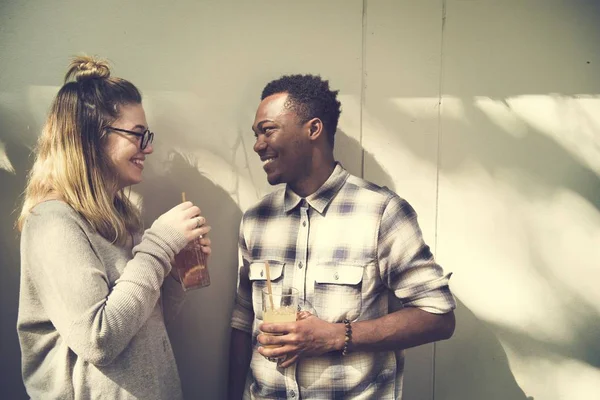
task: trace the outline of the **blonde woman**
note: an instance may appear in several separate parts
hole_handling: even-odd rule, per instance
[[[198,208],[189,202],[179,204],[161,216],[142,235],[140,214],[124,192],[124,188],[141,182],[146,159],[153,151],[153,133],[149,131],[139,91],[129,81],[111,76],[107,62],[89,57],[78,57],[73,60],[50,111],[36,150],[36,158],[25,192],[25,201],[18,223],[21,234],[21,287],[17,328],[22,352],[22,373],[27,392],[32,399],[178,399],[182,397],[177,369],[164,322],[161,289],[182,290],[170,275],[170,260],[190,241],[200,237],[203,251],[210,255],[210,240],[204,236],[210,231]]]

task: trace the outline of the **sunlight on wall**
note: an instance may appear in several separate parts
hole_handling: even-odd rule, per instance
[[[398,109],[397,125],[386,124],[367,110],[363,110],[362,121],[363,147],[392,179],[398,192],[416,207],[427,243],[432,243],[433,231],[426,228],[436,220],[427,210],[438,208],[437,257],[444,268],[455,273],[451,282],[454,293],[479,319],[487,323],[504,349],[516,381],[527,395],[540,399],[589,398],[589,393],[600,393],[600,347],[596,344],[600,330],[600,291],[596,289],[600,276],[600,213],[599,204],[559,179],[542,180],[526,166],[512,164],[510,154],[497,154],[504,162],[496,164],[480,158],[481,146],[490,146],[489,137],[506,147],[492,150],[492,154],[526,146],[524,153],[531,151],[531,157],[548,157],[536,153],[536,145],[545,141],[522,142],[518,140],[535,134],[548,137],[571,156],[584,167],[600,175],[600,102],[597,96],[516,96],[504,100],[476,97],[470,100],[445,95],[441,106],[442,122],[442,140],[439,182],[439,204],[435,204],[435,186],[438,162],[437,158],[438,98],[393,98],[389,101]],[[465,108],[476,108],[493,124],[482,140],[464,144],[469,149],[456,165],[446,169],[444,157],[454,157],[453,150],[444,148],[444,135],[450,135],[451,140],[473,140],[480,131],[482,120],[470,121],[472,111]],[[344,109],[360,108],[358,98],[344,99]],[[360,121],[349,115],[341,128],[360,126]],[[518,141],[502,141],[496,135],[509,135]],[[421,150],[418,145],[429,146],[429,150]],[[565,161],[557,158],[548,163]]]
[[[443,174],[442,183],[440,225],[449,228],[440,233],[440,257],[456,271],[453,284],[462,301],[480,318],[542,340],[550,340],[561,343],[570,343],[574,338],[571,303],[576,292],[600,313],[600,293],[592,288],[593,281],[582,282],[582,277],[597,275],[597,262],[600,258],[600,249],[594,245],[600,238],[600,213],[575,194],[563,189],[550,197],[531,198],[522,194],[512,183],[521,178],[505,171],[498,179],[473,163],[452,175]],[[530,180],[529,185],[536,185],[535,180]]]
[[[500,127],[508,134],[517,138],[521,138],[527,135],[528,128],[525,122],[517,116],[505,101],[495,100],[488,97],[475,97],[474,101],[474,105],[487,115],[493,123]]]
[[[458,166],[441,169],[438,238],[438,260],[456,272],[451,283],[454,293],[479,319],[487,322],[505,350],[515,379],[525,392],[537,399],[589,398],[589,394],[600,392],[598,361],[600,352],[596,339],[600,333],[600,293],[596,288],[600,275],[598,268],[600,257],[600,209],[590,199],[570,186],[569,177],[550,180],[541,179],[525,167],[511,164],[511,153],[499,155],[509,162],[497,165],[478,158],[480,147],[488,144],[475,142],[467,159],[460,159]],[[472,103],[506,134],[519,139],[532,135],[547,135],[569,154],[548,162],[560,163],[572,156],[584,167],[600,173],[598,107],[600,103],[595,96],[573,98],[550,96],[519,96],[500,101],[479,96]],[[535,145],[544,141],[524,143],[517,141],[498,151],[510,151],[511,146],[526,146],[533,159],[548,156],[536,153]],[[451,135],[458,130],[469,131],[471,121],[448,124],[450,132],[441,133]],[[456,120],[455,112],[447,118],[443,115],[443,122]],[[476,138],[477,132],[469,132],[465,138]],[[592,176],[589,185],[598,184]]]
[[[600,175],[600,95],[582,95],[572,96],[550,95],[523,95],[508,98],[502,101],[481,97],[475,98],[475,106],[479,108],[489,116],[491,120],[510,134],[521,136],[525,135],[527,124],[547,135],[580,160],[591,168],[596,174]]]

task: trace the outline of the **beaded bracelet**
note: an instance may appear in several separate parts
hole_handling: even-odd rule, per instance
[[[347,355],[348,351],[348,348],[351,342],[352,338],[352,328],[351,323],[348,319],[344,319],[343,322],[345,326],[345,340],[344,345],[342,350],[342,354],[343,356]]]

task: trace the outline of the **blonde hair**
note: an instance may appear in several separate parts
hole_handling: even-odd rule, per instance
[[[131,233],[139,231],[142,225],[139,211],[123,191],[116,186],[116,175],[104,151],[105,131],[118,118],[120,105],[141,104],[141,94],[133,84],[123,79],[110,76],[110,69],[107,61],[87,56],[80,56],[72,59],[65,76],[65,83],[54,100],[35,150],[35,161],[29,176],[24,195],[24,204],[16,225],[20,231],[26,219],[36,205],[49,198],[59,198],[68,204],[81,215],[105,238],[113,243],[124,244]]]

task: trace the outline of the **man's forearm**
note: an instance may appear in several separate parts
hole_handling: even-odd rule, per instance
[[[229,389],[228,400],[242,400],[246,378],[250,363],[252,354],[251,335],[245,332],[236,329],[232,329],[230,342],[229,365]]]
[[[372,352],[404,349],[439,340],[447,339],[453,334],[455,323],[453,311],[442,315],[429,313],[416,308],[406,308],[377,319],[352,323],[352,332],[350,344],[348,350],[352,352],[357,351]],[[262,345],[275,347],[259,347],[258,352],[266,357],[286,358],[279,366],[285,368],[295,363],[300,355],[304,357],[319,356],[334,351],[340,351],[344,349],[346,326],[342,323],[329,323],[312,315],[294,322],[288,323],[264,323],[259,326],[259,330],[275,335],[258,335],[258,342]]]
[[[352,339],[349,351],[380,351],[404,349],[436,341],[450,338],[454,332],[455,324],[454,312],[443,314],[434,314],[412,307],[403,309],[374,320],[356,322],[352,324]]]

